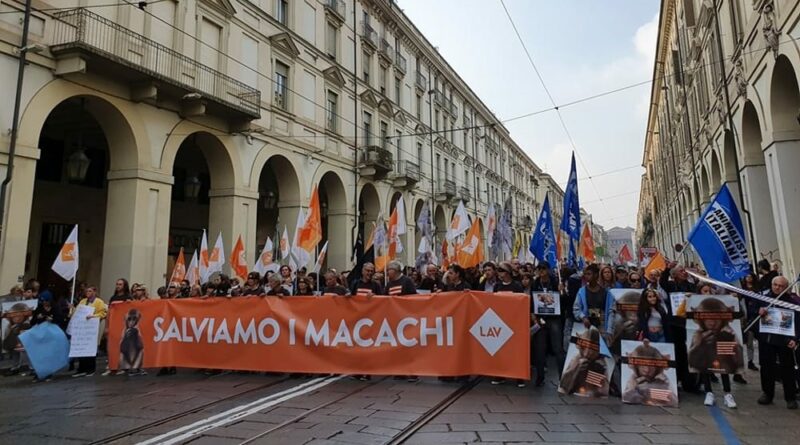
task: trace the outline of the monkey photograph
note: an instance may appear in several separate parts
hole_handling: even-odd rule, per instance
[[[622,341],[622,360],[624,364],[622,368],[622,379],[624,383],[622,397],[623,403],[657,406],[678,407],[678,399],[676,371],[671,361],[674,356],[674,345],[669,343],[653,343],[645,341]]]
[[[744,360],[741,329],[741,323],[737,316],[739,305],[738,301],[735,297],[728,295],[693,295],[686,301],[688,365],[691,372],[703,373],[707,372],[729,374],[739,374],[744,372]]]
[[[142,373],[142,367],[144,355],[143,341],[141,333],[138,326],[141,319],[141,314],[138,309],[132,308],[128,312],[125,318],[125,326],[120,343],[120,353],[119,370],[128,370],[129,375],[136,375]]]
[[[601,333],[594,327],[586,328],[582,325],[576,324],[573,329],[572,340],[567,354],[566,363],[559,386],[558,392],[562,394],[573,394],[584,397],[607,397],[609,393],[609,383],[614,367],[614,362],[612,358],[602,354],[604,348],[601,342]]]

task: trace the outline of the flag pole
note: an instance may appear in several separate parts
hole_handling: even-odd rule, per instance
[[[77,268],[75,271],[75,274],[72,281],[71,300],[71,305],[75,306],[74,305],[74,302],[76,285],[77,277]]]

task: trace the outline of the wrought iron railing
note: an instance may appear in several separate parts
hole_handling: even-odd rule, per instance
[[[405,57],[398,51],[395,54],[395,65],[396,69],[404,74],[407,72],[407,61]]]
[[[416,74],[416,86],[424,91],[427,87],[427,80],[426,78],[421,72],[417,71]]]
[[[378,48],[378,40],[376,31],[372,28],[370,24],[366,22],[362,22],[362,36],[365,42],[369,44],[374,48]]]
[[[412,179],[416,181],[420,181],[420,170],[418,164],[407,160],[402,160],[397,162],[397,176]]]
[[[173,85],[199,94],[255,118],[260,117],[260,91],[180,53],[115,23],[84,8],[77,8],[55,13],[54,35],[51,50],[54,54],[80,49],[106,58],[120,64]]]
[[[459,188],[459,197],[463,200],[468,202],[471,198],[471,193],[469,188],[464,186],[463,186]]]
[[[452,197],[456,196],[456,186],[455,181],[448,179],[443,179],[438,181],[437,192],[440,194],[444,194]]]
[[[382,147],[374,145],[371,145],[366,147],[362,158],[364,165],[380,167],[387,170],[392,170],[393,162],[393,154],[388,150]]]
[[[389,42],[386,38],[382,37],[380,40],[379,54],[383,55],[386,59],[391,60],[392,48]]]
[[[325,7],[332,12],[338,15],[339,19],[343,21],[345,20],[346,12],[346,4],[341,0],[327,0]]]

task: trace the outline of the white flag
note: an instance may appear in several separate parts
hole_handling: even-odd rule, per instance
[[[189,281],[190,285],[193,286],[200,283],[200,277],[197,251],[195,251],[186,272],[186,280]]]
[[[59,252],[52,266],[52,270],[66,280],[71,280],[75,278],[79,265],[78,227],[76,224]]]
[[[199,277],[201,284],[208,282],[209,274],[209,256],[207,236],[205,229],[204,228],[201,240],[201,244],[199,262]]]
[[[311,258],[311,254],[298,245],[299,232],[305,224],[305,211],[301,208],[298,213],[297,221],[291,249],[291,255],[296,262],[295,268],[293,268],[293,271],[300,267],[307,266],[307,265]]]
[[[253,271],[258,272],[263,278],[268,270],[269,271],[277,272],[280,266],[273,261],[273,251],[274,245],[272,241],[268,236],[261,254],[257,259],[253,268]]]
[[[284,229],[281,237],[279,241],[279,246],[281,254],[281,260],[285,262],[288,257],[289,257],[290,253],[290,247],[288,235],[288,230],[285,224]]]
[[[446,238],[449,242],[455,239],[460,235],[466,232],[470,227],[470,221],[462,201],[460,201],[447,232]]]
[[[326,241],[323,247],[320,251],[313,269],[313,272],[318,274],[325,259],[328,245],[328,241]]]
[[[396,235],[402,235],[407,233],[406,210],[405,211],[404,199],[401,194],[396,204],[397,214],[398,217],[397,222],[397,226]]]
[[[431,245],[427,237],[426,236],[422,236],[420,240],[419,246],[417,252],[421,254],[426,253],[431,250]]]
[[[222,267],[225,262],[225,257],[224,252],[223,241],[221,231],[216,240],[214,247],[211,251],[208,257],[208,273],[209,275],[215,272],[222,272]]]

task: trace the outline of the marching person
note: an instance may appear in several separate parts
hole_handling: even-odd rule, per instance
[[[348,289],[343,286],[339,284],[336,273],[332,271],[327,271],[324,276],[325,282],[325,286],[322,291],[324,295],[333,295],[344,296],[348,294]]]
[[[671,304],[667,306],[670,315],[672,339],[675,345],[676,363],[676,370],[678,379],[681,384],[681,388],[685,391],[695,393],[701,393],[699,386],[699,382],[696,374],[689,372],[686,342],[686,318],[680,314],[671,313]],[[696,292],[696,287],[694,283],[688,281],[688,274],[683,266],[679,265],[675,262],[670,262],[662,272],[659,282],[660,286],[669,298],[670,294],[678,292],[690,294]]]
[[[287,296],[291,296],[291,294],[284,285],[285,283],[282,277],[275,274],[271,274],[268,279],[269,287],[266,293],[266,296],[277,296],[281,298]]]
[[[578,292],[573,308],[573,314],[575,321],[582,322],[586,328],[593,326],[598,328],[601,334],[607,335],[609,329],[615,301],[613,295],[605,288],[600,285],[598,280],[599,276],[599,271],[598,266],[594,264],[589,264],[584,270],[584,276],[586,283]]]
[[[264,296],[266,293],[263,286],[261,284],[261,277],[259,272],[252,271],[248,274],[247,279],[245,283],[241,289],[241,296]]]
[[[448,272],[445,277],[447,282],[444,287],[444,291],[460,291],[469,290],[470,286],[466,281],[466,274],[464,269],[460,265],[454,264],[449,266]]]
[[[494,288],[497,283],[497,270],[496,265],[492,262],[486,262],[483,267],[483,272],[482,283],[479,290],[482,290],[488,292],[493,292],[496,290]]]
[[[350,296],[362,296],[371,297],[375,295],[383,295],[382,285],[373,279],[375,272],[375,267],[373,263],[368,262],[363,264],[362,269],[361,278],[353,283],[350,290]]]
[[[557,362],[559,375],[563,368],[566,355],[563,345],[563,328],[562,315],[542,315],[538,317],[543,321],[544,329],[534,335],[545,335],[551,350],[555,354]],[[558,282],[557,278],[552,274],[549,262],[543,261],[537,265],[535,270],[537,275],[533,282],[531,289],[533,293],[538,292],[559,292],[562,287]],[[543,386],[544,382],[544,364],[542,364],[541,371],[541,375],[536,378],[535,386]],[[538,361],[534,358],[534,365]],[[543,356],[546,361],[546,352]]]
[[[760,333],[758,338],[760,372],[761,378],[762,394],[757,401],[759,405],[767,405],[772,403],[774,397],[776,380],[781,379],[787,409],[795,410],[799,407],[796,398],[796,382],[794,373],[795,359],[794,355],[800,338],[800,320],[794,319],[795,332],[793,337],[773,334]],[[763,294],[770,298],[774,299],[788,288],[789,282],[784,276],[776,276],[772,279],[771,288]],[[800,298],[788,291],[779,300],[793,303],[800,304]],[[767,303],[759,301],[760,307],[758,313],[761,318],[767,317]],[[797,311],[793,314],[797,319]]]
[[[418,289],[427,290],[433,293],[437,291],[442,289],[442,284],[439,279],[437,266],[433,264],[428,264],[425,269],[425,275],[420,284]]]
[[[88,286],[86,289],[86,296],[80,300],[78,306],[91,306],[93,309],[93,314],[87,316],[87,320],[91,318],[97,318],[103,321],[107,316],[107,306],[101,299],[97,297],[97,288],[94,286]],[[78,359],[79,366],[73,377],[86,377],[93,376],[96,371],[96,357],[82,357]]]
[[[414,295],[417,293],[413,281],[407,276],[402,273],[402,264],[398,261],[390,261],[386,267],[386,271],[388,280],[386,289],[386,293],[391,296],[397,296]]]
[[[493,287],[495,293],[502,292],[523,293],[524,289],[522,285],[519,281],[514,280],[512,275],[513,271],[511,263],[507,262],[501,262],[497,268],[497,274],[498,278]],[[491,382],[492,385],[498,385],[505,382],[505,378],[494,378]],[[518,379],[516,383],[518,388],[524,388],[526,384],[525,380]]]

